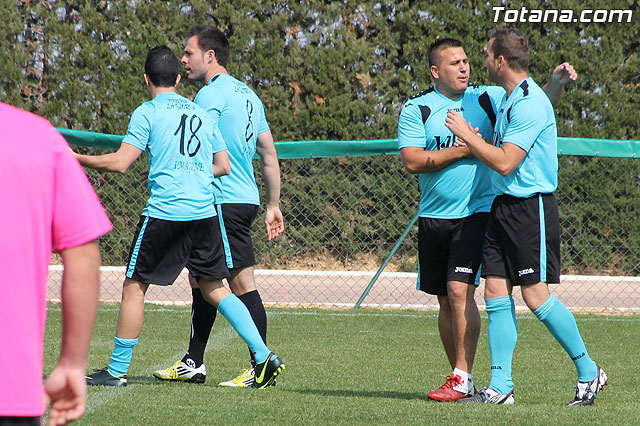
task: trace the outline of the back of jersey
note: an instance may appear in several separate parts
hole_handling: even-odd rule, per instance
[[[217,123],[223,138],[227,146],[231,167],[231,173],[214,180],[214,194],[216,204],[231,203],[249,204],[260,205],[259,194],[254,175],[253,161],[256,151],[257,135],[269,129],[262,102],[258,97],[248,86],[233,77],[226,74],[216,74],[210,82],[199,91],[195,99],[196,103],[204,108]]]
[[[215,216],[211,191],[213,176],[211,164],[215,153],[225,149],[224,144],[212,121],[204,110],[184,97],[172,92],[158,94],[153,100],[146,102],[136,109],[132,115],[123,143],[128,143],[146,152],[149,158],[149,189],[150,197],[144,210],[143,215],[165,220],[180,221],[197,220]]]

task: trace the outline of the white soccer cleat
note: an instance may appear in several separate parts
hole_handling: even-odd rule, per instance
[[[494,390],[488,387],[485,387],[476,394],[470,397],[457,400],[458,403],[476,403],[499,404],[509,405],[514,404],[514,396],[513,389],[506,394],[501,394]]]
[[[597,365],[597,374],[596,378],[588,382],[578,382],[577,386],[575,386],[576,390],[576,394],[573,401],[570,402],[566,405],[572,406],[589,405],[593,405],[597,395],[608,383],[608,378],[605,372]]]
[[[197,368],[192,367],[181,361],[176,361],[172,366],[162,370],[158,370],[153,373],[154,377],[160,380],[169,381],[175,381],[195,383],[204,383],[206,379],[206,369],[204,364]]]

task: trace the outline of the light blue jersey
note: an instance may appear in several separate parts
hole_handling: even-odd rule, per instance
[[[199,220],[216,216],[212,191],[213,174],[212,163],[214,154],[227,149],[217,128],[206,112],[193,102],[175,93],[159,93],[153,99],[142,104],[132,114],[126,134],[122,142],[126,143],[146,152],[149,159],[148,191],[150,195],[142,215],[164,220],[179,221]]]
[[[558,180],[557,137],[556,122],[553,107],[545,92],[536,84],[532,78],[528,77],[518,84],[510,96],[502,101],[497,116],[494,137],[494,144],[501,148],[504,142],[514,144],[523,149],[527,154],[515,170],[507,176],[502,176],[496,172],[493,176],[493,188],[498,195],[506,194],[522,198],[526,198],[538,193],[551,193],[556,191]]]
[[[227,146],[231,168],[231,174],[214,179],[214,195],[216,204],[235,203],[260,205],[258,188],[254,176],[253,159],[256,152],[257,136],[261,133],[269,130],[263,104],[256,94],[245,84],[227,74],[217,74],[197,94],[194,101],[205,109],[217,124]]]
[[[428,150],[438,150],[453,146],[455,137],[445,125],[445,120],[449,110],[456,110],[481,133],[485,139],[491,139],[493,131],[497,101],[502,98],[505,92],[502,88],[494,86],[469,86],[461,97],[455,100],[445,97],[433,87],[411,98],[404,106],[399,118],[398,135],[399,148],[418,147]],[[440,171],[419,174],[421,197],[419,209],[419,216],[440,219],[455,219],[467,217],[478,212],[488,212],[494,197],[494,193],[491,187],[491,170],[474,157],[467,157],[456,161]]]

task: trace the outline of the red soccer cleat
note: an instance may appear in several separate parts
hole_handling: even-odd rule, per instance
[[[427,394],[428,398],[436,401],[445,402],[454,402],[460,399],[470,397],[477,393],[475,386],[472,393],[467,392],[467,388],[459,375],[447,376],[446,381],[441,387]]]

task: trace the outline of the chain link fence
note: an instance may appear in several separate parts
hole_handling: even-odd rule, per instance
[[[285,217],[285,233],[273,241],[267,243],[262,210],[254,225],[253,236],[256,248],[256,282],[266,305],[291,306],[353,307],[361,296],[364,307],[437,308],[437,299],[416,290],[417,268],[417,226],[413,226],[376,281],[372,279],[412,220],[418,208],[419,191],[417,178],[404,171],[398,155],[384,155],[281,160],[282,179],[281,208]],[[560,205],[563,275],[561,284],[551,286],[552,292],[572,309],[593,312],[632,311],[640,306],[640,248],[640,234],[637,201],[640,197],[640,162],[630,158],[601,158],[589,156],[560,155],[560,184],[556,194]],[[137,223],[147,197],[146,186],[139,175],[146,167],[146,160],[138,160],[125,175],[109,174],[86,170],[114,225],[114,230],[100,241],[103,257],[103,265],[101,299],[107,301],[119,301],[129,247]],[[184,272],[172,287],[151,286],[146,300],[167,303],[190,303],[191,297],[187,279]],[[59,262],[54,257],[49,286],[50,298],[58,298],[61,273]],[[479,305],[484,305],[482,284],[476,295]],[[84,147],[84,152],[95,154],[100,150]],[[516,305],[524,304],[515,290]],[[258,171],[257,182],[262,186]],[[372,284],[371,291],[364,291]]]

